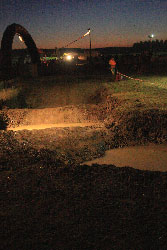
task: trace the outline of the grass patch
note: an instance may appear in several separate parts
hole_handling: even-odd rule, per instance
[[[146,81],[142,82],[131,80],[123,81],[119,82],[115,82],[111,84],[111,89],[110,91],[112,95],[122,101],[123,105],[117,107],[118,111],[123,112],[123,111],[138,110],[146,110],[155,108],[158,109],[163,110],[167,110],[167,77],[155,77],[157,78],[151,77],[145,77],[142,79]],[[152,84],[153,80],[156,83]]]
[[[0,101],[10,108],[43,108],[85,104],[98,104],[104,101],[107,96],[111,96],[117,99],[121,104],[117,106],[117,111],[120,112],[135,110],[145,110],[152,109],[167,110],[167,77],[149,76],[142,76],[143,82],[132,80],[124,80],[117,82],[111,82],[109,77],[103,77],[91,76],[88,80],[88,77],[69,76],[65,75],[66,76],[52,77],[44,77],[36,79],[32,79],[22,80],[21,87],[0,90]],[[135,78],[139,78],[136,75]]]

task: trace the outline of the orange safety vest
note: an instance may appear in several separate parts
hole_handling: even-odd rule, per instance
[[[115,68],[116,67],[116,63],[114,59],[110,59],[109,62],[109,63],[111,67],[111,68]]]

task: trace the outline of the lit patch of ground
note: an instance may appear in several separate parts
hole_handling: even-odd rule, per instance
[[[84,127],[97,125],[97,123],[93,123],[87,122],[89,123],[66,123],[50,124],[44,124],[30,125],[20,126],[15,128],[9,127],[11,128],[7,128],[7,130],[11,130],[15,131],[22,130],[39,130],[49,128],[59,128],[76,127]]]

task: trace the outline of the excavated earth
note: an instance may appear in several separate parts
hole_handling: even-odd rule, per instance
[[[128,166],[120,168],[112,165],[96,165],[89,166],[80,164],[84,162],[104,155],[105,151],[111,148],[122,147],[130,145],[144,145],[151,142],[157,144],[167,142],[167,112],[157,110],[137,111],[121,114],[102,105],[94,105],[42,110],[3,110],[1,114],[3,118],[3,128],[0,132],[0,161],[1,175],[0,179],[1,193],[0,209],[2,234],[1,243],[1,249],[54,249],[58,250],[83,249],[96,249],[100,250],[119,249],[142,249],[166,249],[167,245],[167,209],[167,172],[137,170]],[[67,126],[41,129],[26,130],[25,125],[28,129],[35,124],[38,125],[42,122],[44,124],[58,124],[63,122]],[[69,123],[76,123],[75,127],[70,127]],[[23,126],[24,130],[15,129]]]

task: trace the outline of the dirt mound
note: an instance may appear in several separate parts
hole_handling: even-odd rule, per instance
[[[115,110],[105,119],[105,124],[106,128],[110,129],[115,135],[114,136],[114,140],[118,142],[118,143],[121,142],[126,145],[127,143],[131,141],[142,142],[148,141],[153,142],[162,142],[167,141],[167,112],[162,110],[150,109],[152,110],[135,110],[130,112],[126,112],[122,113]]]
[[[101,108],[97,105],[80,105],[76,106],[68,106],[55,108],[33,109],[9,109],[3,112],[6,116],[8,119],[8,127],[15,127],[27,125],[49,124],[68,123],[94,122],[98,122],[101,118]]]

